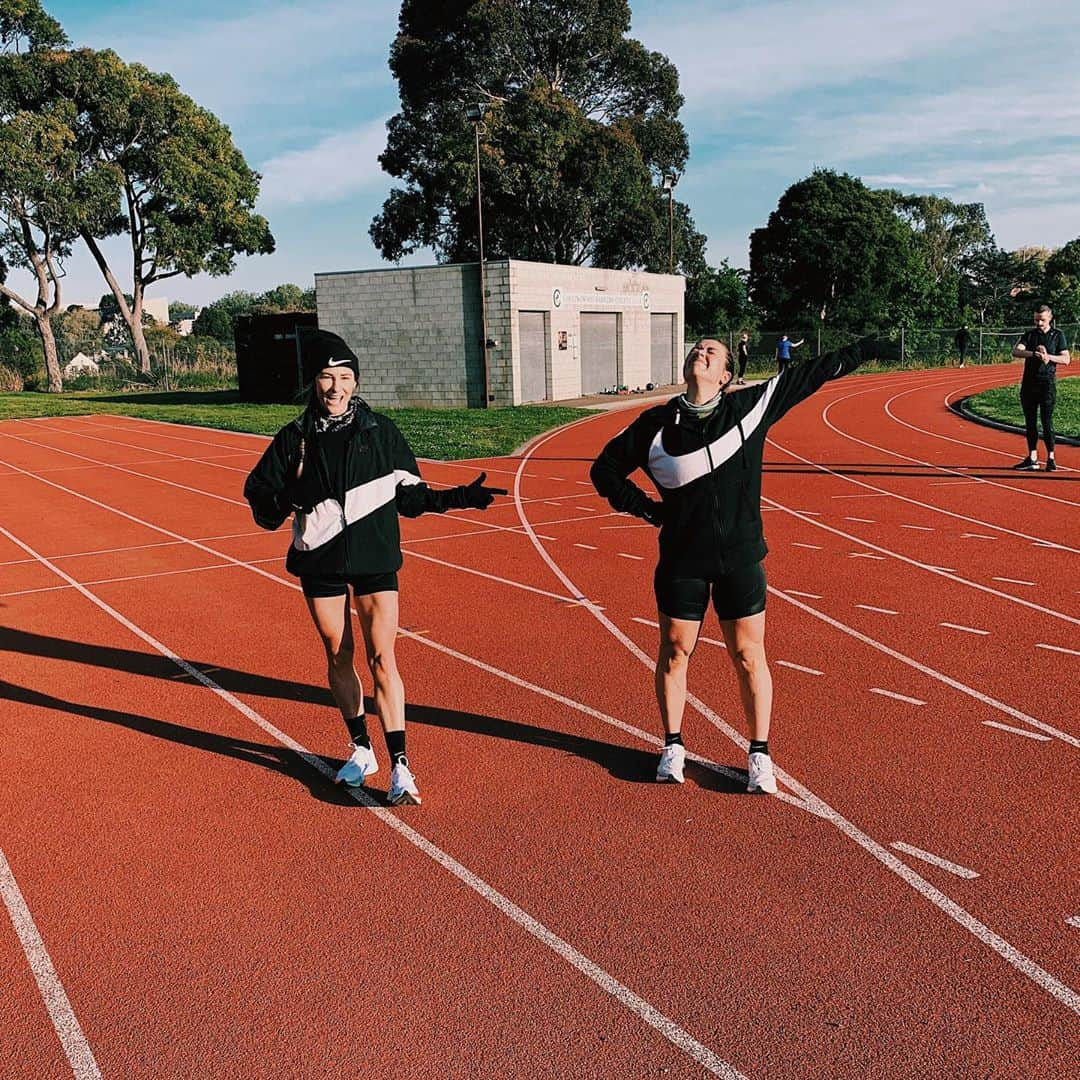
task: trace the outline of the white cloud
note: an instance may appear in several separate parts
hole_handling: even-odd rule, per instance
[[[388,48],[396,32],[397,11],[392,5],[333,0],[304,7],[288,3],[242,16],[172,22],[165,33],[140,23],[132,33],[130,18],[95,20],[76,43],[112,48],[126,60],[171,73],[185,92],[220,115],[235,116],[242,111],[317,100],[340,89],[339,79],[345,75],[352,82],[392,81],[387,65]]]
[[[634,24],[634,32],[648,47],[665,53],[679,68],[681,85],[691,112],[705,108],[721,115],[730,109],[811,88],[839,86],[861,78],[904,77],[906,62],[934,57],[940,60],[942,77],[953,71],[959,58],[987,43],[1001,50],[1002,67],[1010,65],[1010,35],[1015,34],[1019,49],[1021,35],[1028,33],[1013,0],[906,0],[838,0],[828,3],[808,3],[803,0],[782,0],[718,10],[716,4],[674,3]],[[1064,0],[1048,0],[1039,11],[1039,21],[1050,27],[1072,13],[1073,4]]]
[[[348,195],[385,182],[387,178],[377,160],[386,143],[386,120],[382,118],[349,131],[333,134],[306,148],[283,153],[272,158],[262,166],[263,179],[261,188],[260,207],[336,202]]]

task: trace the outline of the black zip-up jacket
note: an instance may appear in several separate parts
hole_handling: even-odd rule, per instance
[[[254,520],[262,528],[276,531],[293,512],[292,540],[286,562],[287,571],[298,576],[341,575],[347,577],[394,572],[402,566],[398,514],[408,517],[464,507],[463,488],[433,490],[421,479],[415,457],[395,423],[361,403],[346,437],[322,436],[316,431],[314,414],[310,409],[279,431],[245,482],[244,495],[252,509]],[[301,439],[306,443],[303,475],[299,483],[294,481]],[[328,444],[346,459],[331,468],[324,453]]]
[[[772,379],[732,393],[724,393],[716,409],[704,423],[688,422],[676,398],[644,412],[605,446],[589,473],[598,492],[607,498],[614,509],[661,523],[659,569],[675,576],[713,579],[740,567],[760,562],[767,553],[760,512],[762,457],[768,428],[799,402],[808,397],[828,381],[846,374],[884,350],[869,338],[846,348],[789,366]],[[639,467],[650,477],[662,499],[660,507],[627,477]]]

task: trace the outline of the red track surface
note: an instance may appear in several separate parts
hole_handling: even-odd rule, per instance
[[[743,750],[723,727],[741,728],[734,679],[721,646],[703,641],[692,665],[686,740],[701,760],[682,789],[652,784],[657,726],[651,688],[653,530],[611,512],[586,481],[591,457],[632,414],[608,413],[540,440],[524,458],[423,466],[429,481],[456,484],[482,467],[517,492],[486,514],[459,513],[407,523],[400,661],[408,692],[411,754],[426,798],[422,809],[384,809],[385,757],[370,800],[357,802],[325,779],[343,754],[343,732],[323,685],[321,652],[283,563],[285,536],[256,531],[239,490],[263,443],[251,437],[109,417],[0,423],[2,720],[0,870],[0,1076],[132,1076],[696,1077],[1063,1077],[1080,1057],[1080,889],[1076,876],[1080,658],[1080,452],[1065,446],[1056,476],[1009,474],[1022,440],[955,419],[944,399],[1017,378],[1017,368],[856,377],[831,385],[776,427],[767,456],[769,647],[778,694],[771,747],[786,780],[777,799],[742,794]],[[968,876],[924,861],[894,843],[932,853]]]

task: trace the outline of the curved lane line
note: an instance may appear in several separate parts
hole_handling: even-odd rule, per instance
[[[903,880],[951,919],[975,936],[1016,969],[1074,1013],[1080,1016],[1080,994],[1056,978],[1005,940],[897,858],[886,848],[868,835],[783,770],[776,768],[777,777],[807,804],[810,810],[831,823],[842,833]],[[520,520],[533,542],[534,548],[552,572],[572,594],[580,595],[580,590],[537,540],[522,508],[520,493],[521,476],[529,459],[526,454],[515,478],[514,494]],[[593,604],[587,601],[583,604],[596,619],[642,663],[654,671],[653,661]],[[687,699],[695,709],[745,751],[748,747],[747,740],[719,717],[693,694],[688,693]],[[539,440],[529,453],[537,449],[548,440]]]
[[[729,1080],[745,1080],[745,1077],[665,1015],[485,881],[360,789],[349,789],[348,793],[391,828],[604,991],[714,1076]],[[6,529],[0,525],[0,532],[81,593],[85,598],[219,697],[325,777],[332,780],[336,771],[319,757],[264,718],[202,671],[189,663]],[[101,1074],[76,1072],[81,1076],[97,1076]]]

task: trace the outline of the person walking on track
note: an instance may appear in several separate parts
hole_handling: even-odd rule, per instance
[[[486,509],[503,489],[484,487],[484,473],[468,485],[435,491],[421,479],[415,457],[398,428],[386,417],[372,411],[357,393],[359,360],[339,336],[319,330],[300,338],[304,382],[312,384],[305,412],[279,431],[245,482],[244,492],[258,526],[275,531],[293,514],[292,539],[286,562],[287,571],[299,577],[307,606],[326,653],[329,688],[348,728],[353,748],[335,781],[351,786],[362,786],[380,768],[366,729],[362,687],[354,666],[354,642],[349,595],[352,591],[374,686],[373,697],[392,765],[388,797],[389,804],[420,804],[421,797],[406,754],[404,689],[394,656],[399,612],[397,572],[403,564],[398,517],[465,508]]]
[[[708,338],[695,343],[685,361],[686,393],[644,412],[606,445],[591,468],[592,483],[617,512],[629,512],[659,527],[659,559],[653,579],[660,629],[654,687],[666,740],[655,779],[682,784],[686,752],[681,733],[689,664],[711,598],[736,674],[750,738],[747,791],[775,793],[777,786],[768,744],[774,690],[765,652],[766,552],[760,510],[762,459],[768,427],[827,381],[845,375],[869,359],[892,357],[892,347],[867,339],[784,370],[775,377],[736,393],[724,393],[732,379],[731,360],[725,344]],[[658,502],[627,477],[641,467],[661,494]]]
[[[792,362],[791,350],[803,346],[805,338],[794,342],[789,339],[788,335],[783,334],[776,345],[775,356],[778,372],[782,372]]]
[[[1056,400],[1056,370],[1059,365],[1068,365],[1071,360],[1067,342],[1062,331],[1053,325],[1053,312],[1047,304],[1041,304],[1034,310],[1034,328],[1027,331],[1013,349],[1013,357],[1025,360],[1020,389],[1020,400],[1025,420],[1028,455],[1012,468],[1023,471],[1040,469],[1037,452],[1038,438],[1037,420],[1041,419],[1043,437],[1047,452],[1046,471],[1056,471],[1053,417]]]
[[[958,354],[958,366],[964,369],[965,363],[966,353],[971,341],[971,335],[966,324],[959,328],[955,336],[955,343]]]
[[[742,331],[737,346],[737,377],[736,381],[738,385],[745,385],[745,380],[744,375],[748,363],[749,351],[749,333],[746,331]]]

